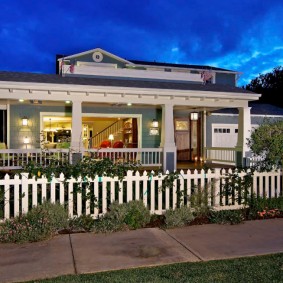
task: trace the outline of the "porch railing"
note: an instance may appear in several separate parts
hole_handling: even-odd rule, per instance
[[[205,148],[205,160],[208,161],[225,164],[232,165],[236,165],[236,156],[238,149],[234,147],[234,148],[214,147],[209,147]]]
[[[0,170],[20,169],[30,162],[35,162],[39,164],[49,165],[52,159],[58,160],[58,162],[70,162],[72,159],[72,151],[68,149],[49,149],[48,151],[39,149],[5,149],[0,151]],[[140,163],[143,167],[149,166],[162,167],[162,156],[163,148],[102,148],[100,149],[86,149],[80,153],[84,156],[88,156],[97,159],[105,158],[109,158],[116,162],[120,161],[123,162],[135,161]]]

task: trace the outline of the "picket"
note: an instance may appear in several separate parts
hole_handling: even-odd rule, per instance
[[[214,171],[210,170],[206,171],[180,171],[178,180],[175,180],[172,187],[162,188],[163,182],[166,175],[156,174],[153,171],[149,173],[145,171],[143,173],[128,171],[123,181],[119,181],[117,177],[101,177],[97,176],[93,179],[87,178],[70,179],[65,181],[63,173],[58,177],[53,176],[50,181],[44,177],[30,178],[27,173],[23,173],[19,176],[13,178],[6,174],[4,178],[0,180],[0,195],[4,196],[4,199],[0,200],[0,216],[4,219],[9,219],[27,211],[46,200],[66,204],[70,217],[79,216],[83,214],[89,214],[96,218],[101,214],[107,212],[110,203],[116,201],[120,203],[141,199],[151,213],[162,214],[165,210],[182,205],[191,206],[190,197],[196,192],[201,189],[207,190],[208,200],[208,204],[216,210],[238,208],[242,207],[243,199],[235,193],[229,196],[225,195],[223,186],[227,182],[229,177],[227,174],[237,174],[241,179],[248,173],[229,170],[227,171],[216,168]],[[254,172],[252,176],[253,180],[251,189],[249,193],[268,198],[282,196],[282,170],[268,172]]]

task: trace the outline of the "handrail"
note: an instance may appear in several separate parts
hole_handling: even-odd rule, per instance
[[[122,120],[118,120],[116,121],[104,129],[88,139],[89,147],[90,148],[99,146],[101,142],[109,137],[109,134],[113,134],[113,135],[117,134],[117,132],[122,126],[123,121]]]

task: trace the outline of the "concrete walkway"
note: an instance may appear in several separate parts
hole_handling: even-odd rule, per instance
[[[82,234],[60,235],[48,241],[24,244],[0,244],[0,282],[14,282],[49,278],[69,274],[93,273],[102,271],[159,265],[182,262],[192,262],[267,254],[283,252],[283,219],[271,219],[273,220],[250,221],[237,225],[221,225],[213,224],[198,226],[192,226],[164,231],[156,228],[150,228],[104,235],[99,235],[90,233]]]

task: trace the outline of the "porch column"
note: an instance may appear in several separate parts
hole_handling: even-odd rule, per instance
[[[172,172],[177,169],[176,158],[176,148],[174,136],[174,124],[173,105],[169,104],[164,104],[166,105],[162,105],[162,125],[161,142],[160,146],[163,147],[163,170],[165,173],[168,169],[171,173]]]
[[[249,157],[250,151],[247,145],[247,139],[250,138],[251,132],[251,118],[250,111],[251,107],[245,107],[241,108],[238,108],[239,113],[238,120],[238,138],[236,148],[237,148],[236,165],[238,166],[242,166],[246,165],[243,162],[243,158]]]
[[[72,127],[71,142],[71,146],[72,150],[78,153],[79,151],[80,153],[83,148],[82,137],[82,102],[80,101],[72,101]]]

